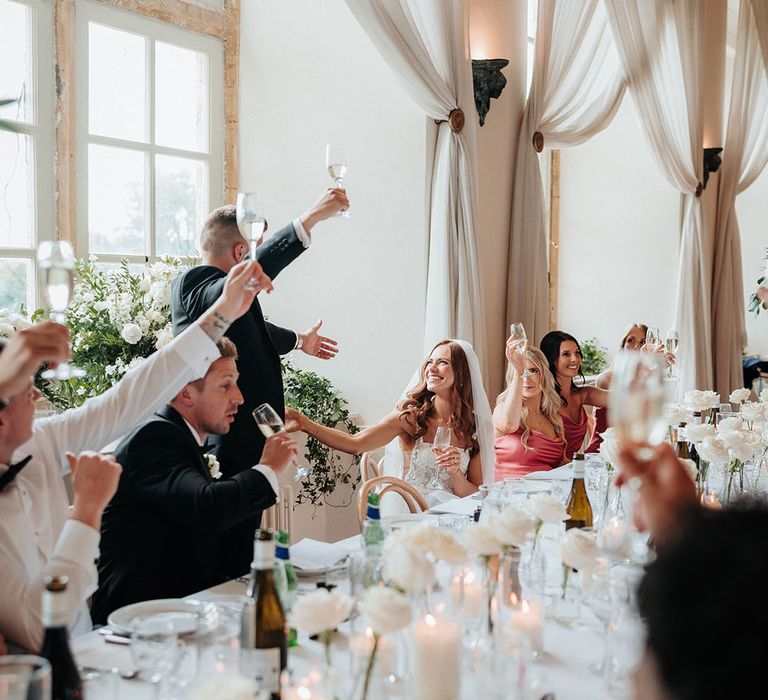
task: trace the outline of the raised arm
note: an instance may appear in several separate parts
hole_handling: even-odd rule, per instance
[[[351,454],[358,454],[383,447],[404,431],[399,412],[393,412],[375,425],[365,429],[355,435],[351,435],[343,431],[321,425],[312,421],[300,412],[290,408],[286,408],[286,429],[290,432],[300,430],[324,444],[334,449]]]
[[[526,341],[517,341],[510,338],[507,342],[505,354],[512,370],[512,378],[504,396],[497,404],[493,412],[493,423],[497,435],[512,433],[519,429],[522,410],[522,386],[525,367],[524,357],[518,349]]]
[[[596,387],[586,387],[582,390],[585,392],[583,404],[590,405],[602,408],[607,408],[610,394],[609,390]]]

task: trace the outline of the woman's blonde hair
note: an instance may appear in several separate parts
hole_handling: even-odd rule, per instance
[[[545,416],[554,428],[556,435],[561,436],[564,430],[562,420],[558,413],[561,403],[561,399],[555,388],[555,380],[549,369],[549,362],[541,350],[530,345],[523,354],[526,365],[531,362],[539,371],[541,392],[540,407],[541,413]],[[523,430],[521,442],[525,449],[529,449],[527,444],[531,431],[527,423],[528,409],[523,401],[522,406],[520,423]],[[512,365],[508,362],[506,376],[506,388],[497,399],[497,405],[505,399],[509,391],[514,372]]]

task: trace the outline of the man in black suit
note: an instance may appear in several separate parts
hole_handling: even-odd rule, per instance
[[[227,435],[212,440],[225,477],[236,474],[257,462],[264,440],[251,415],[254,408],[263,403],[269,403],[280,416],[284,417],[284,396],[279,356],[296,349],[321,359],[331,359],[337,351],[336,341],[318,334],[319,322],[303,335],[265,321],[257,296],[248,312],[232,324],[226,334],[238,347],[239,359],[237,364],[244,401]],[[190,269],[173,282],[171,305],[174,334],[178,334],[199,317],[219,297],[228,270],[246,257],[249,249],[248,243],[239,230],[234,206],[228,205],[213,211],[202,229],[200,240],[203,264]],[[343,189],[329,189],[305,214],[268,238],[256,251],[256,258],[271,280],[309,246],[311,231],[316,224],[349,207],[349,202]],[[244,556],[245,544],[251,542],[258,523],[247,521],[230,534],[232,568],[243,573],[248,570],[250,555]]]
[[[212,364],[204,378],[187,384],[170,404],[133,430],[117,447],[114,457],[124,466],[119,488],[103,515],[98,591],[94,594],[92,613],[94,621],[104,623],[109,613],[121,606],[143,600],[184,596],[223,582],[243,572],[230,570],[226,544],[228,529],[245,520],[253,520],[276,501],[277,476],[296,456],[296,446],[285,432],[269,437],[257,465],[230,478],[222,478],[218,463],[212,455],[203,456],[206,436],[227,433],[243,400],[237,384],[236,349],[226,337],[219,342],[221,357]],[[251,558],[253,544],[249,545],[245,557]]]

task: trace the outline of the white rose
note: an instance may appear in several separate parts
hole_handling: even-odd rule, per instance
[[[719,420],[717,427],[717,434],[722,435],[732,432],[737,432],[742,430],[743,426],[741,418],[737,416]]]
[[[93,304],[93,309],[98,312],[108,310],[109,306],[107,302],[102,300],[103,301],[98,301]]]
[[[407,626],[411,622],[412,612],[409,600],[402,594],[384,586],[376,586],[368,589],[359,604],[359,608],[365,624],[371,627],[374,633],[382,634],[399,630]]]
[[[155,306],[159,308],[167,307],[170,303],[171,295],[171,286],[169,282],[163,280],[163,281],[152,282],[149,293],[153,300]]]
[[[711,436],[704,439],[697,448],[701,458],[708,462],[721,465],[727,464],[730,460],[730,454],[727,446],[720,436]]]
[[[139,291],[145,294],[149,292],[151,283],[149,277],[145,274],[141,279],[138,286]]]
[[[578,528],[572,528],[564,533],[560,541],[560,556],[564,565],[580,571],[589,571],[594,568],[598,554],[597,542],[593,535]]]
[[[475,523],[470,523],[469,527],[466,528],[463,535],[463,544],[472,553],[482,556],[492,556],[498,554],[502,548],[502,544],[489,524]]]
[[[599,448],[599,453],[607,465],[617,465],[619,447],[618,440],[615,429],[611,427],[606,429],[602,434],[601,432],[602,441]]]
[[[664,408],[664,414],[668,425],[673,426],[677,426],[681,423],[690,423],[693,419],[692,413],[684,404],[678,403],[667,403]]]
[[[712,408],[718,408],[720,397],[718,393],[710,390],[694,390],[686,392],[684,402],[692,411],[703,411]]]
[[[536,525],[535,521],[530,514],[514,507],[507,507],[498,515],[490,519],[489,525],[493,530],[498,540],[504,545],[513,545],[520,546],[524,544],[528,539],[533,537]]]
[[[205,456],[207,461],[207,465],[212,479],[217,480],[221,478],[222,474],[220,470],[220,465],[216,456],[214,453],[206,453]]]
[[[695,482],[698,475],[698,469],[694,460],[688,459],[680,459],[680,461],[683,465],[691,478]]]
[[[303,631],[310,636],[335,629],[350,616],[353,605],[353,599],[337,589],[330,592],[322,587],[300,597],[294,603],[290,616],[290,625]]]
[[[126,367],[126,371],[129,371],[139,366],[144,362],[146,358],[137,356],[130,361]]]
[[[569,519],[569,515],[566,511],[565,506],[556,498],[550,494],[544,493],[540,493],[532,496],[528,501],[528,508],[532,515],[544,523],[557,523]]]
[[[751,394],[751,390],[747,388],[740,388],[733,391],[732,392],[729,397],[729,402],[734,403],[741,404],[749,400]]]
[[[126,323],[121,332],[121,336],[128,344],[137,344],[144,334],[141,329],[136,323]]]
[[[4,322],[0,322],[0,337],[10,338],[14,334],[15,330],[13,326],[8,323]]]
[[[14,315],[12,321],[14,326],[17,331],[22,330],[28,329],[32,326],[31,322],[27,320],[27,319],[20,315]]]
[[[423,592],[432,587],[435,579],[435,571],[433,562],[428,558],[428,551],[412,542],[401,546],[387,548],[384,558],[383,574],[385,579],[393,583],[402,590],[412,592]]]
[[[746,402],[741,405],[740,413],[743,419],[750,422],[756,422],[765,420],[766,414],[766,405],[762,403],[752,402]]]
[[[155,332],[156,342],[156,348],[159,350],[169,344],[173,339],[173,334],[171,324],[169,324]]]
[[[686,436],[689,441],[697,444],[703,441],[705,438],[714,436],[716,431],[714,425],[707,423],[700,424],[689,424],[686,428]]]
[[[461,564],[467,562],[467,552],[454,536],[445,530],[432,524],[425,524],[418,527],[401,529],[400,532],[409,532],[410,541],[428,551],[436,558],[450,563]]]

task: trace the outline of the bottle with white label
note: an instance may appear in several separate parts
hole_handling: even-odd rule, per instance
[[[285,614],[274,581],[275,545],[271,530],[257,530],[254,543],[254,557],[246,602],[243,608],[241,624],[241,674],[256,681],[258,691],[267,691],[271,700],[280,700],[280,675],[287,665],[287,630]]]

